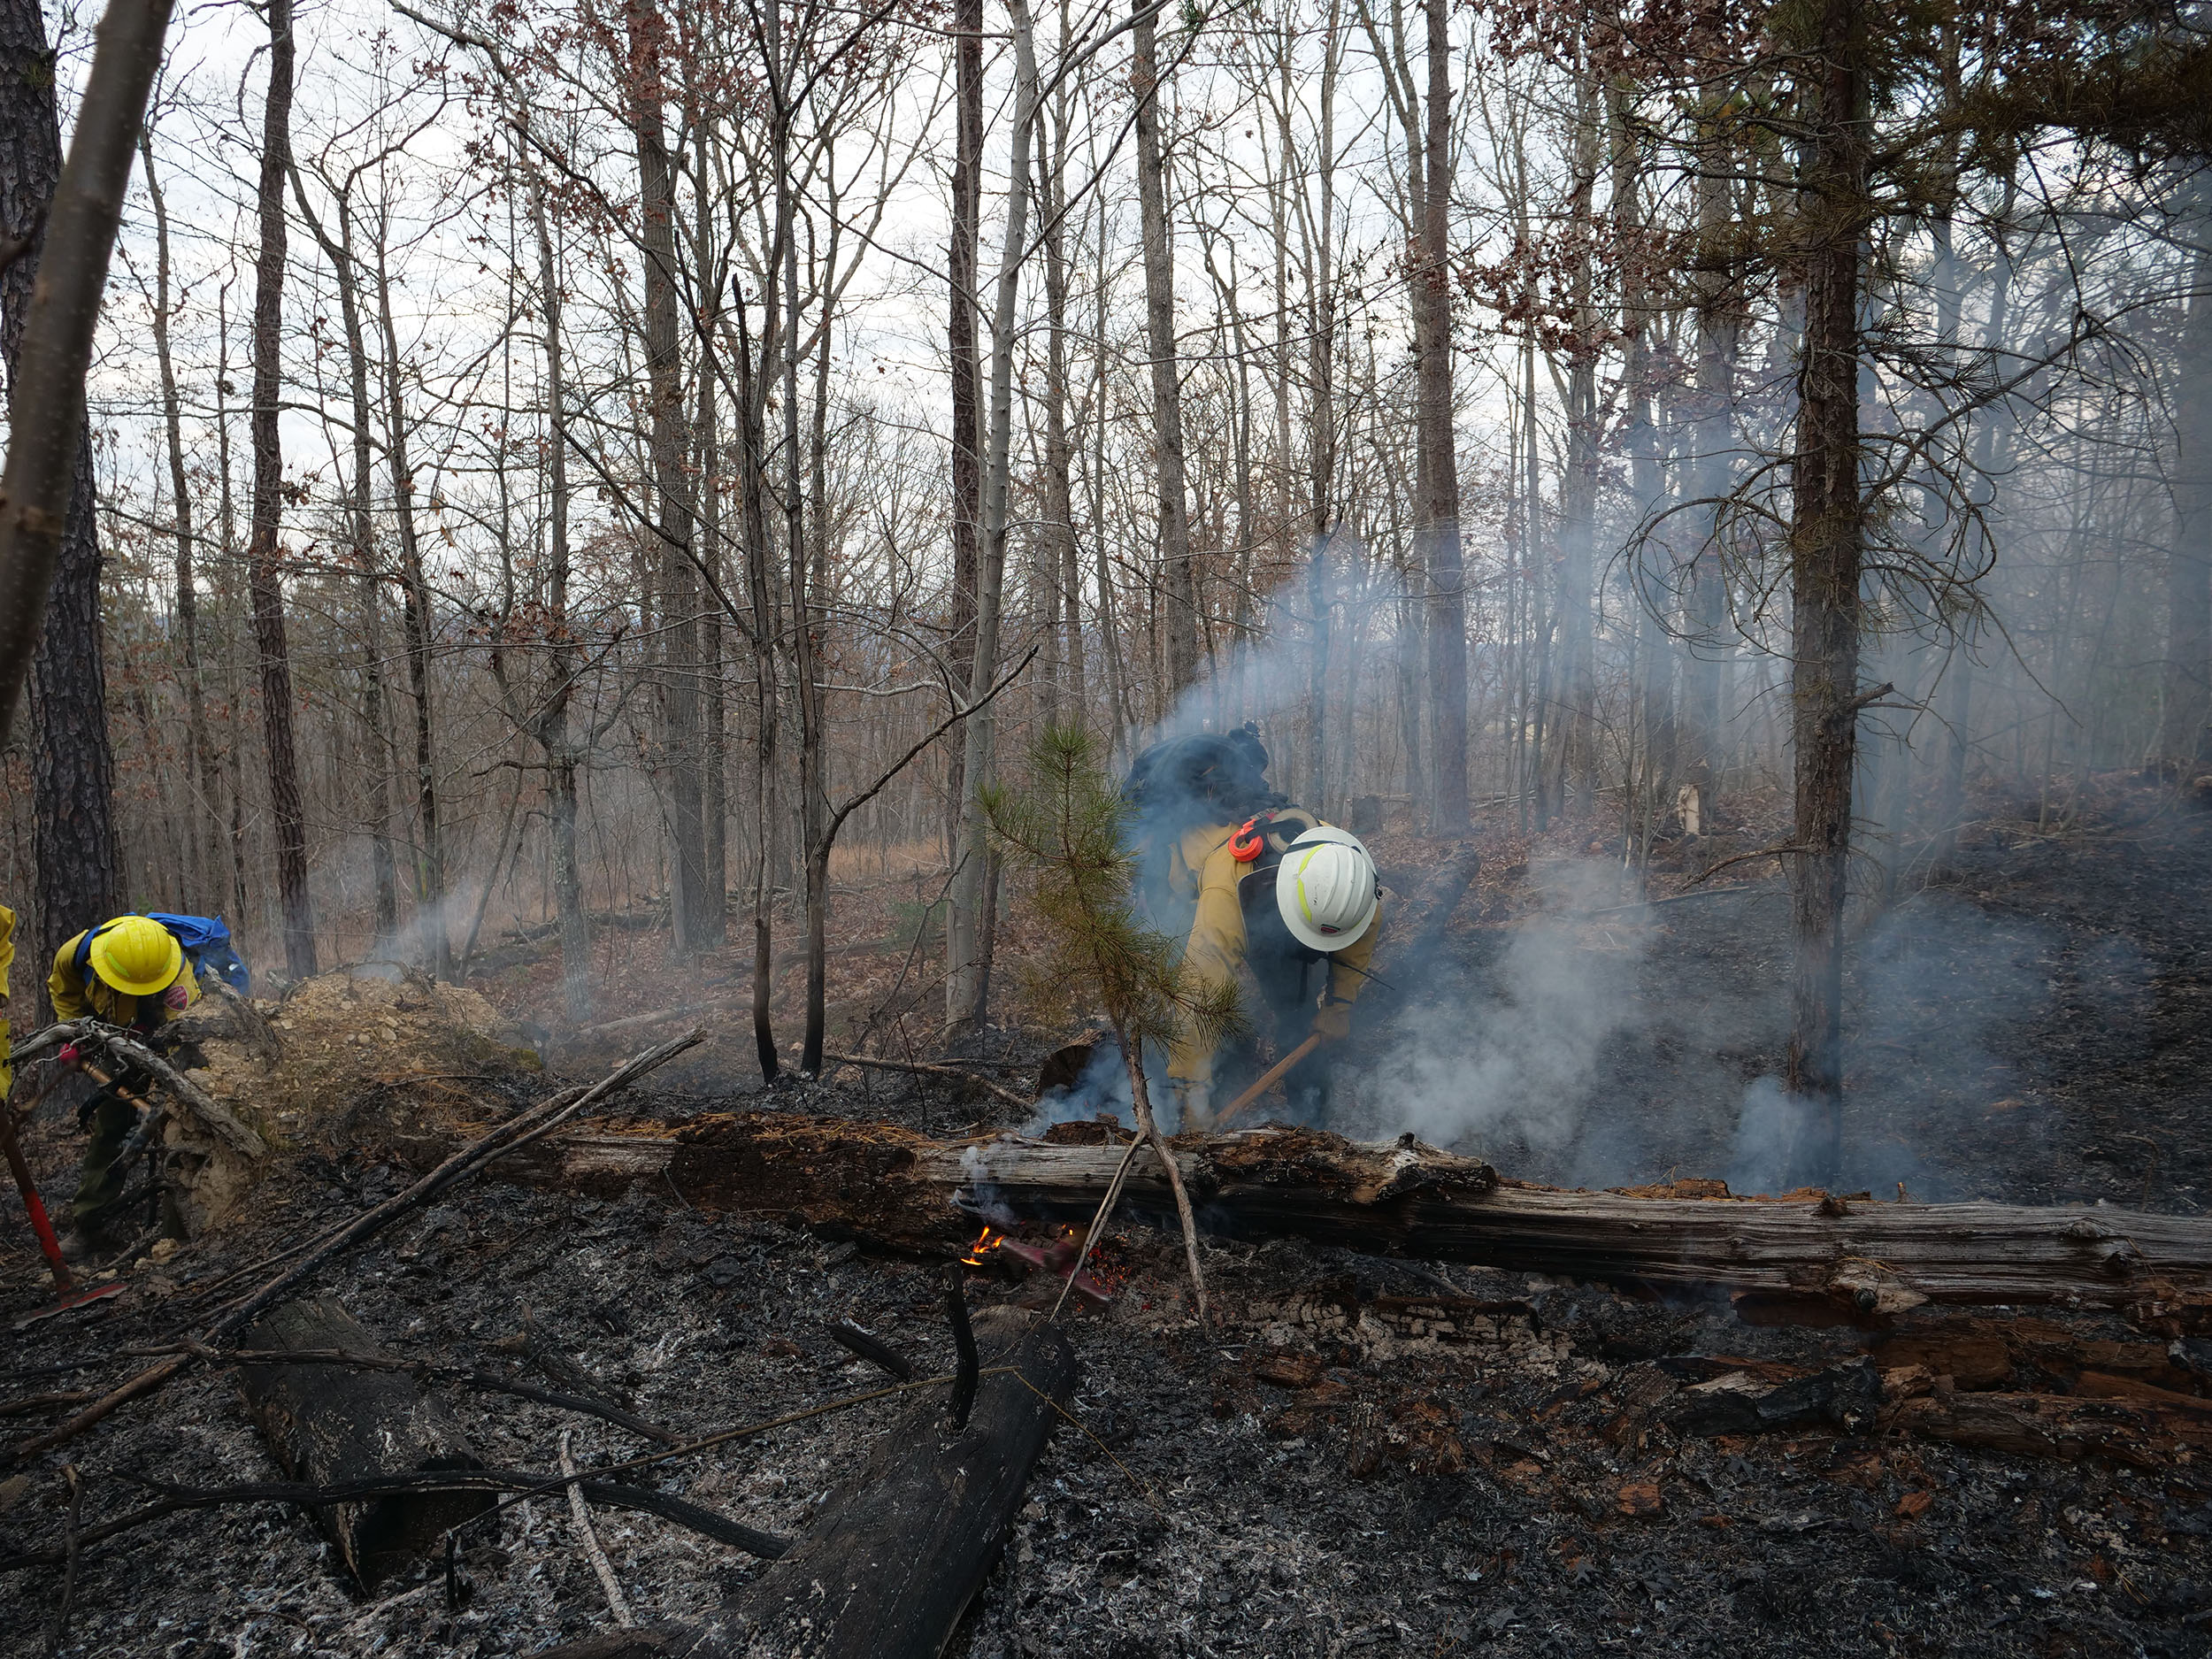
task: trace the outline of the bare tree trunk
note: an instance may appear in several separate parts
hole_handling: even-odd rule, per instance
[[[2212,249],[2204,242],[2212,189],[2200,178],[2191,190],[2194,210],[2182,221],[2198,239],[2190,270],[2190,296],[2181,333],[2174,420],[2177,450],[2172,540],[2167,563],[2168,645],[2162,672],[2162,713],[2157,744],[2159,757],[2185,772],[2193,772],[2212,752],[2206,726],[2212,717]]]
[[[952,434],[951,463],[953,570],[947,653],[949,681],[957,687],[971,683],[974,659],[981,498],[981,397],[977,322],[983,127],[982,0],[954,0],[953,25],[956,35],[956,155],[951,186],[949,338]],[[949,856],[956,860],[966,787],[962,744],[949,744],[947,844]],[[959,1018],[949,979],[948,1021]],[[955,903],[948,937],[964,926]]]
[[[724,453],[718,429],[718,389],[721,378],[712,359],[719,330],[721,263],[713,256],[712,197],[703,182],[712,176],[710,153],[717,134],[714,116],[695,111],[692,119],[698,169],[695,258],[699,368],[696,434],[699,454],[698,520],[700,565],[710,592],[720,596],[725,589],[720,479]],[[728,887],[727,802],[728,741],[726,676],[727,620],[718,604],[703,602],[700,631],[701,663],[702,913],[699,918],[703,942],[718,949],[726,941]]]
[[[680,953],[693,953],[718,941],[719,931],[708,916],[711,896],[718,917],[719,896],[705,894],[703,805],[701,780],[698,625],[699,586],[693,561],[694,519],[683,399],[673,172],[664,132],[663,49],[667,17],[637,0],[630,0],[625,13],[631,126],[637,152],[645,308],[645,345],[661,599],[663,757],[668,778],[673,945]]]
[[[1431,824],[1434,834],[1462,835],[1469,829],[1466,625],[1455,431],[1449,214],[1453,192],[1449,0],[1423,0],[1427,27],[1427,90],[1425,181],[1420,241],[1424,269],[1414,286],[1424,546],[1429,590],[1427,622],[1434,760],[1432,776]]]
[[[1594,303],[1592,246],[1581,242],[1571,280],[1573,309],[1565,383],[1566,457],[1559,506],[1560,574],[1557,605],[1562,688],[1562,733],[1556,753],[1561,801],[1586,817],[1594,810],[1597,765],[1595,670],[1593,626],[1595,523],[1601,439],[1596,369],[1602,326]],[[1571,219],[1578,227],[1592,225],[1600,149],[1596,90],[1586,70],[1578,79]]]
[[[954,934],[948,965],[952,1026],[957,1031],[979,1030],[987,1018],[995,890],[989,828],[979,793],[991,780],[995,762],[996,706],[985,699],[997,674],[1001,603],[1007,546],[1016,311],[1021,265],[1026,239],[1033,130],[1038,104],[1038,80],[1027,0],[1008,0],[1017,57],[1018,105],[1011,150],[1003,247],[996,282],[991,334],[989,420],[984,472],[984,540],[977,589],[976,654],[964,699],[972,710],[963,728],[965,780],[953,916],[973,930],[966,938]]]
[[[1624,445],[1629,456],[1632,510],[1645,523],[1664,491],[1660,438],[1653,410],[1652,356],[1648,334],[1655,320],[1642,272],[1644,227],[1640,163],[1630,119],[1630,89],[1617,78],[1607,95],[1614,219],[1623,272],[1624,390],[1627,413]],[[1640,664],[1641,791],[1630,790],[1632,829],[1647,848],[1651,833],[1671,806],[1674,786],[1676,738],[1672,695],[1672,651],[1664,622],[1673,579],[1669,550],[1663,538],[1641,537],[1632,551],[1637,593],[1637,637]],[[1628,856],[1639,856],[1633,833]]]
[[[172,352],[172,268],[168,215],[153,163],[150,133],[142,133],[140,143],[140,160],[156,223],[156,291],[152,321],[160,381],[176,548],[176,592],[181,688],[186,699],[191,799],[187,828],[194,868],[203,891],[212,883],[221,864],[220,834],[215,805],[219,794],[212,741],[207,716],[204,671],[199,643],[195,518],[182,444],[180,401]]]
[[[284,196],[291,165],[289,126],[296,53],[292,0],[269,0],[270,50],[258,196],[259,253],[257,264],[251,424],[254,467],[249,570],[257,641],[287,969],[296,981],[318,972],[313,915],[308,885],[305,826],[293,726],[293,696],[280,567],[283,480],[280,422],[283,280],[287,252]]]
[[[1701,822],[1709,822],[1720,793],[1724,721],[1722,659],[1728,634],[1727,580],[1722,540],[1725,521],[1722,502],[1732,487],[1735,365],[1740,329],[1736,294],[1726,271],[1732,228],[1727,197],[1729,156],[1709,137],[1695,184],[1698,247],[1694,419],[1692,431],[1691,494],[1702,503],[1694,519],[1701,542],[1691,557],[1686,634],[1683,767],[1686,782],[1699,791]]]
[[[741,342],[737,357],[741,433],[741,480],[756,702],[755,797],[757,854],[752,908],[754,941],[750,1017],[764,1082],[773,1084],[781,1072],[771,1018],[773,962],[771,879],[780,706],[774,642],[779,629],[777,603],[774,597],[765,476],[765,383],[777,334],[772,275],[764,307],[763,334],[757,367],[742,303],[733,307]]]
[[[1160,556],[1166,579],[1165,634],[1168,704],[1195,681],[1198,670],[1198,591],[1190,543],[1178,354],[1174,331],[1172,257],[1165,196],[1164,161],[1159,128],[1159,75],[1156,48],[1156,7],[1141,0],[1133,33],[1132,77],[1146,298],[1147,337],[1153,397],[1153,434],[1158,475]]]
[[[401,558],[402,620],[407,648],[411,695],[414,712],[416,799],[421,836],[417,858],[418,926],[432,973],[438,981],[450,980],[453,971],[449,932],[444,909],[447,887],[441,806],[436,778],[433,687],[433,605],[416,519],[408,418],[388,264],[388,227],[380,212],[375,238],[376,298],[382,343],[387,461],[393,491],[393,508]]]
[[[549,449],[549,565],[547,579],[548,682],[535,732],[547,764],[554,890],[561,962],[564,1014],[572,1025],[587,1024],[592,1014],[589,941],[581,888],[577,845],[579,757],[570,727],[570,705],[581,662],[569,625],[566,605],[570,574],[567,401],[562,342],[561,292],[542,189],[534,182],[529,199],[537,244],[546,370],[546,402],[552,429]]]
[[[351,549],[363,603],[364,722],[371,735],[371,832],[374,914],[373,949],[396,938],[398,929],[396,870],[391,841],[392,810],[386,754],[387,732],[380,634],[380,601],[373,511],[373,411],[369,386],[369,357],[359,291],[359,269],[354,250],[352,206],[349,191],[335,194],[339,233],[334,238],[313,211],[296,165],[290,169],[290,180],[303,219],[331,263],[341,303],[341,319],[347,346],[352,424],[352,476],[349,495]],[[173,436],[173,466],[181,479],[180,447]],[[147,158],[149,180],[152,178],[150,153]]]
[[[1068,375],[1067,316],[1069,277],[1064,248],[1065,187],[1064,182],[1065,134],[1070,114],[1064,82],[1047,151],[1047,126],[1040,120],[1037,132],[1043,215],[1048,349],[1045,395],[1045,518],[1041,551],[1050,603],[1046,624],[1049,639],[1065,641],[1048,662],[1049,681],[1064,698],[1062,721],[1079,728],[1089,725],[1085,701],[1084,649],[1079,605],[1080,584],[1078,546],[1072,518],[1073,447],[1067,424]],[[1064,52],[1067,14],[1063,10]]]
[[[1860,476],[1859,297],[1863,241],[1872,215],[1867,195],[1860,0],[1824,0],[1806,22],[1812,37],[1802,48],[1815,59],[1801,87],[1809,111],[1802,157],[1800,223],[1812,234],[1801,254],[1806,278],[1805,334],[1801,360],[1790,546],[1793,621],[1792,688],[1797,856],[1793,860],[1793,1018],[1785,1080],[1801,1116],[1791,1153],[1791,1179],[1797,1184],[1829,1184],[1840,1175],[1842,935],[1850,847],[1852,788],[1856,741],[1863,512]]]

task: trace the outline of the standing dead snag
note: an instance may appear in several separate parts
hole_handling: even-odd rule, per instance
[[[1048,1322],[1011,1309],[994,1309],[976,1317],[973,1329],[983,1363],[981,1385],[964,1430],[945,1432],[941,1395],[926,1391],[882,1434],[866,1464],[832,1497],[809,1534],[713,1618],[613,1632],[553,1650],[551,1659],[728,1659],[756,1651],[806,1659],[937,1659],[1002,1550],[1036,1461],[1076,1384],[1078,1363],[1064,1336]]]
[[[442,1400],[424,1394],[411,1375],[396,1370],[368,1370],[327,1362],[284,1363],[261,1356],[335,1350],[380,1358],[371,1336],[333,1299],[292,1302],[271,1310],[249,1333],[240,1356],[242,1392],[281,1467],[295,1480],[322,1486],[380,1475],[483,1468],[457,1419]],[[483,1513],[496,1501],[489,1492],[446,1492],[398,1494],[318,1508],[314,1517],[364,1591],[407,1567],[451,1527]]]

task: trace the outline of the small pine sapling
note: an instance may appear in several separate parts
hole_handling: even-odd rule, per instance
[[[1139,1145],[1150,1145],[1164,1170],[1176,1202],[1200,1317],[1207,1316],[1207,1298],[1199,1261],[1194,1213],[1175,1163],[1152,1111],[1142,1061],[1146,1043],[1167,1044],[1187,1031],[1201,1042],[1217,1042],[1241,1026],[1236,987],[1206,987],[1185,980],[1179,967],[1179,941],[1142,924],[1133,900],[1138,859],[1131,841],[1134,809],[1106,773],[1095,740],[1079,729],[1052,726],[1033,742],[1022,787],[993,786],[981,797],[992,832],[1010,860],[1030,873],[1044,949],[1022,974],[1028,1002],[1043,1013],[1101,1010],[1124,1056],[1139,1132],[1086,1237],[1078,1271],[1107,1219]]]

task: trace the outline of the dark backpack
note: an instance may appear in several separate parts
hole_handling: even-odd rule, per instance
[[[221,918],[160,912],[144,912],[145,917],[158,923],[176,937],[197,979],[217,978],[241,995],[250,995],[250,971],[235,951],[228,928]],[[82,979],[90,977],[90,949],[94,938],[109,924],[86,930],[74,952],[74,965]]]

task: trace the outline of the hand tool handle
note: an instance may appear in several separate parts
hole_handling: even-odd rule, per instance
[[[1325,1039],[1317,1033],[1309,1036],[1297,1047],[1279,1061],[1233,1102],[1216,1118],[1214,1127],[1218,1130],[1226,1128],[1238,1115],[1253,1103],[1302,1059],[1321,1045]]]

